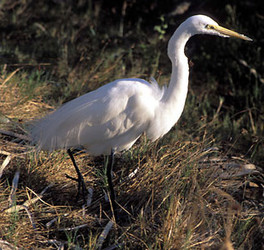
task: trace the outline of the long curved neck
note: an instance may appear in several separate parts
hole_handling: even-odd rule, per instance
[[[187,42],[192,35],[192,34],[186,32],[186,28],[183,26],[184,22],[175,32],[171,38],[168,45],[168,55],[171,61],[172,65],[172,72],[170,82],[168,87],[161,101],[164,103],[166,110],[170,111],[175,118],[175,123],[182,113],[186,98],[188,89],[188,85],[189,71],[188,60],[184,53],[184,49]]]

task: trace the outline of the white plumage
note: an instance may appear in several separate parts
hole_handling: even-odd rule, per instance
[[[94,155],[107,154],[129,149],[144,132],[150,140],[153,141],[161,137],[169,131],[179,118],[183,110],[188,89],[188,80],[189,74],[188,61],[184,53],[184,48],[189,38],[196,34],[208,34],[222,36],[226,37],[233,36],[246,40],[252,40],[245,36],[221,27],[209,17],[201,15],[197,15],[189,18],[179,26],[171,38],[168,45],[168,55],[172,64],[172,73],[170,82],[167,88],[160,88],[157,83],[153,80],[149,83],[141,79],[123,79],[117,80],[73,100],[65,104],[54,112],[38,122],[32,131],[33,140],[38,144],[39,149],[50,150],[62,148],[66,149],[81,146],[85,147],[88,152]]]
[[[92,92],[88,93],[65,104],[54,112],[46,117],[37,124],[32,133],[34,138],[38,138],[40,149],[51,150],[61,148],[68,148],[82,146],[86,148],[88,152],[94,155],[105,154],[110,154],[111,150],[120,151],[130,148],[136,140],[149,126],[149,121],[155,117],[154,105],[158,107],[158,103],[162,96],[162,91],[154,81],[152,84],[140,79],[124,79],[117,80],[104,86]],[[156,134],[149,135],[154,138]],[[152,102],[152,105],[147,105]]]

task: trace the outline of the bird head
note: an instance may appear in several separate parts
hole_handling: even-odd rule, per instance
[[[219,24],[209,17],[204,15],[196,15],[191,17],[186,20],[190,28],[193,35],[196,34],[204,34],[215,35],[223,37],[233,37],[249,41],[252,41],[252,39],[242,34],[240,34],[236,32],[225,28],[220,26]]]

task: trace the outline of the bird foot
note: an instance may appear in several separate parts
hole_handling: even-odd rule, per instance
[[[77,182],[79,181],[78,178],[73,178],[75,177],[70,176],[67,174],[65,174],[65,177],[69,179],[73,180]]]
[[[70,176],[67,174],[65,174],[66,178],[68,178],[74,181],[78,182],[78,190],[76,198],[76,200],[78,200],[80,195],[81,194],[83,198],[83,203],[86,204],[86,194],[88,194],[88,191],[85,184],[84,180],[82,176],[78,176],[78,178],[73,178],[75,177]]]

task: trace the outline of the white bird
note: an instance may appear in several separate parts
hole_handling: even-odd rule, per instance
[[[182,114],[188,90],[188,85],[189,71],[188,60],[184,53],[185,46],[190,37],[197,34],[203,34],[214,35],[224,37],[236,37],[244,40],[251,41],[248,37],[222,27],[209,17],[202,15],[196,15],[187,19],[178,27],[168,43],[168,55],[172,64],[172,72],[170,81],[167,87],[160,87],[154,79],[150,83],[141,79],[122,79],[116,80],[71,101],[65,104],[54,112],[48,115],[37,123],[32,131],[32,138],[37,143],[39,148],[44,150],[67,149],[75,166],[78,171],[72,154],[69,148],[75,148],[81,146],[85,148],[87,152],[93,155],[99,155],[103,154],[108,155],[112,154],[112,161],[109,165],[108,170],[108,179],[111,195],[112,202],[114,202],[114,196],[111,175],[114,153],[129,149],[144,132],[150,141],[154,141],[163,136],[172,128]],[[79,181],[83,178],[78,174]]]

